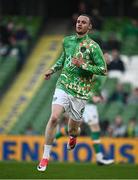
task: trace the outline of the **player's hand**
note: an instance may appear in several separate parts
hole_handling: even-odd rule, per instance
[[[84,62],[85,61],[81,58],[76,58],[75,56],[72,60],[72,64],[73,64],[78,67],[80,67]]]
[[[94,103],[98,103],[103,102],[103,97],[101,96],[93,96],[92,99]]]
[[[45,79],[48,80],[49,80],[52,74],[54,73],[52,69],[51,69],[47,70],[47,72],[45,74]]]

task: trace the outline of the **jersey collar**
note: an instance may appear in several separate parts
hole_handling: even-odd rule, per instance
[[[82,41],[88,38],[88,34],[86,34],[86,35],[82,37],[78,37],[77,33],[76,36],[76,40],[81,41]]]

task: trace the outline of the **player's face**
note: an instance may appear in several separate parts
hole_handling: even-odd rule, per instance
[[[76,23],[76,31],[78,35],[83,35],[87,33],[90,29],[90,25],[91,27],[89,17],[85,16],[79,16]]]

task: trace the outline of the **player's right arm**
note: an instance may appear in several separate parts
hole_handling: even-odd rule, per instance
[[[47,71],[45,74],[45,78],[46,80],[50,79],[51,75],[59,70],[61,70],[63,67],[65,59],[65,54],[64,45],[64,41],[63,44],[63,50],[61,54],[61,55],[53,66],[48,70]]]

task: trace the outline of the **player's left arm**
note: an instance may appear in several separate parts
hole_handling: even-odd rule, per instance
[[[92,72],[93,74],[100,75],[107,75],[107,68],[105,60],[101,49],[99,45],[97,44],[95,44],[91,46],[90,52],[91,60],[92,60],[94,64],[92,65],[88,63],[85,63],[81,65],[82,69],[86,69],[88,71]]]
[[[79,60],[76,58],[73,59],[73,64],[74,64],[79,67],[85,70],[89,71],[94,74],[99,75],[107,75],[107,68],[105,60],[101,49],[98,44],[92,44],[90,47],[90,56],[93,64],[91,64],[87,61],[86,63],[83,59],[79,59]]]

